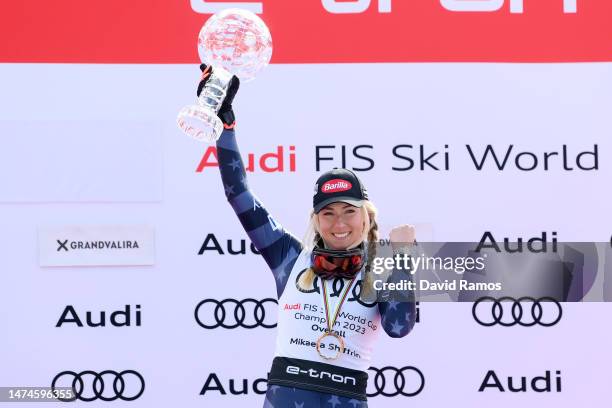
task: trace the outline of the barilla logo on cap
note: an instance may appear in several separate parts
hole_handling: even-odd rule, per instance
[[[352,184],[346,180],[338,179],[334,179],[326,182],[322,185],[321,190],[322,193],[333,193],[346,191],[352,189]]]

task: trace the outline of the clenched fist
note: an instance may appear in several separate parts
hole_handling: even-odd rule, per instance
[[[392,247],[394,251],[399,250],[406,247],[407,248],[414,244],[416,237],[416,231],[413,225],[404,224],[393,228],[390,233],[390,239]]]

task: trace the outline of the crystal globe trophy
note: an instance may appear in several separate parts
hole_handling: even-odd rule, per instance
[[[246,10],[238,9],[226,9],[210,17],[201,29],[198,39],[198,49],[200,60],[205,64],[212,66],[212,72],[195,105],[186,106],[178,113],[177,124],[183,132],[197,140],[213,143],[219,138],[223,130],[223,124],[217,115],[225,97],[232,76],[236,75],[242,83],[251,81],[261,69],[268,65],[272,54],[272,41],[270,33],[264,22],[255,14]]]

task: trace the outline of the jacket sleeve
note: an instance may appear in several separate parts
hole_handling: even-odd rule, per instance
[[[261,254],[273,273],[279,299],[284,289],[291,270],[302,249],[302,243],[288,232],[270,215],[261,202],[251,191],[247,182],[246,173],[235,138],[235,131],[231,129],[225,129],[217,142],[217,157],[223,185],[226,197],[255,247]]]
[[[392,300],[381,302],[378,303],[382,325],[385,331],[390,337],[397,338],[404,337],[413,329],[416,319],[415,302],[400,302]]]
[[[378,302],[379,311],[381,315],[381,323],[385,331],[390,337],[397,338],[403,337],[410,333],[416,322],[416,305],[414,291],[404,292],[390,296],[390,300]],[[411,279],[411,275],[402,271],[394,270],[387,282],[399,282],[403,279]]]

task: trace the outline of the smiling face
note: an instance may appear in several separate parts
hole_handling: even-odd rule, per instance
[[[359,208],[343,202],[337,202],[324,207],[320,212],[316,214],[318,222],[318,231],[324,242],[327,248],[337,250],[344,250],[354,246],[362,241],[363,237],[364,223],[364,212]]]

